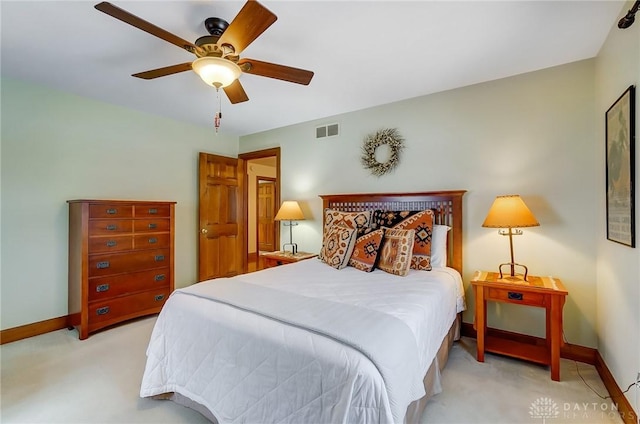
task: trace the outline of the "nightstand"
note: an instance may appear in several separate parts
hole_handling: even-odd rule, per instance
[[[274,252],[263,253],[260,255],[264,260],[264,264],[265,268],[275,267],[280,265],[292,263],[316,257],[319,255],[305,252],[297,252],[295,255],[290,252],[282,251],[276,251]]]
[[[527,281],[517,278],[507,276],[502,278],[496,272],[476,271],[471,282],[475,296],[475,321],[474,326],[477,332],[477,361],[484,362],[485,351],[527,360],[546,365],[550,365],[552,381],[560,381],[560,348],[563,343],[562,332],[563,307],[568,293],[559,279],[547,277],[528,276]],[[530,344],[510,339],[487,336],[486,309],[486,301],[491,301],[539,307],[546,308],[546,336],[543,344]]]

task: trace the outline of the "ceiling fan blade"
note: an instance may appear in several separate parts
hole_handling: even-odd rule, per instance
[[[188,63],[184,63],[170,66],[147,71],[134,74],[131,76],[135,77],[148,80],[170,75],[191,70],[192,70],[191,62],[186,62]]]
[[[277,20],[277,16],[259,3],[253,0],[249,0],[243,7],[218,40],[218,45],[222,45],[227,44],[233,46],[236,55],[238,55],[270,26]]]
[[[246,94],[243,87],[237,78],[232,84],[223,88],[227,96],[232,104],[244,102],[250,100]]]
[[[175,45],[192,53],[203,50],[200,47],[146,21],[122,9],[107,2],[102,2],[94,6],[96,9],[104,13],[131,25]]]
[[[314,72],[306,70],[251,59],[241,59],[238,64],[244,72],[251,74],[287,81],[304,85],[308,85],[314,75]]]

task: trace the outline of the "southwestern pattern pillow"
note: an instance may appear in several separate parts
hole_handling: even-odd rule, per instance
[[[372,214],[372,211],[352,212],[344,212],[330,209],[326,209],[325,214],[324,233],[326,234],[329,228],[335,225],[341,225],[350,228],[357,228],[359,235],[362,235],[366,229],[370,227]]]
[[[325,211],[325,216],[323,232],[323,244],[329,230],[334,226],[340,226],[357,229],[358,234],[356,236],[362,235],[370,226],[372,214],[372,211],[354,212],[344,212],[327,208]],[[324,260],[322,249],[319,255],[319,259]]]
[[[357,238],[354,249],[348,264],[357,269],[367,272],[371,272],[374,268],[384,234],[384,229],[377,229]]]
[[[389,229],[385,228],[383,240],[379,255],[378,268],[389,273],[401,276],[406,276],[410,268],[413,246],[414,246],[415,230],[411,229],[407,230],[399,229]]]
[[[319,257],[324,262],[337,269],[342,269],[346,267],[352,254],[354,248],[356,237],[356,228],[348,228],[341,226],[332,226],[325,235]]]
[[[411,261],[411,269],[430,271],[432,269],[431,262],[431,248],[434,212],[430,209],[421,211],[386,211],[378,210],[374,211],[372,219],[372,227],[376,228],[383,227],[388,227],[398,229],[415,229],[415,238]]]

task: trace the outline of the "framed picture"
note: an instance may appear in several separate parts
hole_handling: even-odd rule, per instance
[[[635,87],[632,85],[624,92],[606,112],[606,195],[607,239],[631,247],[635,247],[635,139]]]

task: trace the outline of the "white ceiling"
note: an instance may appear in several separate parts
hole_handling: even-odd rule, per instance
[[[278,16],[278,20],[244,51],[241,56],[311,70],[316,73],[310,85],[306,86],[245,74],[240,78],[250,101],[232,106],[222,92],[222,133],[237,135],[248,134],[558,65],[596,56],[625,3],[617,1],[294,1],[261,0],[263,4]],[[132,73],[190,61],[196,57],[181,49],[94,9],[95,1],[0,1],[1,24],[1,75],[35,83],[133,109],[211,127],[217,104],[215,89],[207,86],[191,71],[147,81],[131,77]],[[193,41],[206,33],[203,19],[213,16],[231,21],[245,2],[204,0],[194,1],[136,1],[112,0],[113,4],[187,40]]]

